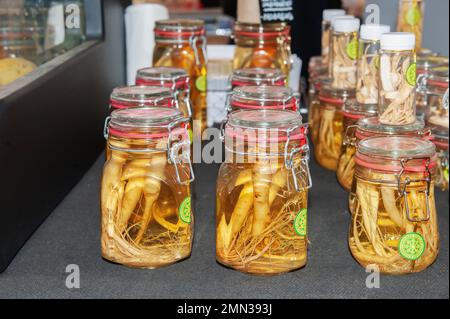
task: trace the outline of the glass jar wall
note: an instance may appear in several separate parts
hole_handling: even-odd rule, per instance
[[[156,44],[154,49],[153,62],[153,67],[175,67],[184,69],[188,74],[190,78],[190,88],[191,100],[193,104],[193,116],[194,124],[200,126],[202,131],[207,125],[207,107],[206,102],[207,80],[207,65],[206,42],[204,22],[196,20],[164,20],[156,22],[155,31],[155,40]]]
[[[296,112],[269,110],[265,111],[238,111],[231,113],[225,131],[226,162],[220,168],[217,183],[217,199],[216,222],[217,232],[216,250],[218,263],[242,272],[261,275],[271,275],[283,273],[298,269],[306,265],[307,259],[307,209],[308,189],[311,185],[308,161],[309,151],[300,115]]]
[[[187,128],[189,121],[177,109],[157,108],[135,108],[114,111],[106,128],[107,148],[110,155],[104,166],[101,187],[101,240],[103,257],[110,261],[131,267],[146,268],[155,268],[172,264],[190,256],[193,236],[193,220],[190,185],[194,178],[190,161],[190,143]]]
[[[119,87],[114,89],[110,97],[110,107],[113,109],[121,109],[141,107],[157,107],[176,108],[176,104],[174,96],[171,89],[163,87],[153,86],[155,87],[139,86],[129,86],[127,87]]]
[[[235,36],[236,48],[233,66],[234,70],[245,68],[273,68],[280,69],[287,78],[291,68],[291,46],[290,27],[284,23],[270,23],[261,25],[257,24],[237,23],[235,27]]]
[[[349,235],[349,244],[352,255],[362,266],[376,265],[381,273],[394,274],[406,274],[420,272],[428,267],[436,260],[439,250],[439,235],[434,192],[434,183],[433,178],[436,165],[436,158],[435,147],[431,142],[413,138],[401,137],[377,137],[365,139],[360,143],[356,157],[356,169],[352,192],[356,200],[351,204],[352,218]]]
[[[264,85],[273,86],[287,86],[287,79],[285,75],[279,69],[261,68],[246,68],[244,69],[239,69],[234,71],[231,77],[230,82],[231,90],[237,87],[246,86],[260,86]]]

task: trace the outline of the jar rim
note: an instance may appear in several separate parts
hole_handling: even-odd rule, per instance
[[[200,20],[190,19],[169,19],[165,20],[160,20],[155,23],[155,27],[154,32],[156,37],[165,37],[169,38],[176,37],[174,38],[181,37],[189,38],[193,36],[203,36],[205,33],[205,25],[204,21]]]
[[[389,135],[404,134],[412,133],[417,132],[422,132],[425,128],[425,123],[422,121],[416,120],[416,122],[411,124],[405,125],[388,125],[380,123],[379,118],[377,117],[368,117],[360,120],[357,124],[358,130],[368,132],[368,133]]]
[[[285,80],[286,76],[282,72],[282,71],[276,68],[244,68],[233,71],[232,80],[247,81],[251,81],[253,82],[267,80],[274,82],[281,80]]]
[[[356,99],[350,99],[352,100],[347,100],[344,104],[343,111],[342,111],[344,116],[350,118],[354,119],[359,120],[363,118],[376,116],[378,112],[378,105],[376,104],[363,104],[359,103]]]
[[[230,113],[228,125],[238,127],[252,129],[273,129],[288,130],[302,125],[302,116],[297,112],[286,110],[281,111],[279,110],[262,110],[246,111],[238,110]]]
[[[274,110],[279,109],[289,109],[296,110],[298,102],[292,89],[285,86],[277,86],[262,85],[258,86],[239,86],[234,88],[231,94],[230,101],[230,106],[245,109],[270,109]]]
[[[426,71],[436,67],[448,65],[449,63],[449,58],[444,56],[436,55],[431,55],[429,56],[418,56],[417,59],[417,68],[419,72],[422,71]]]
[[[397,160],[421,158],[431,158],[436,154],[435,145],[429,141],[413,137],[401,137],[403,136],[387,137],[383,136],[381,137],[371,137],[363,140],[359,143],[358,150],[359,153],[371,157],[379,157],[393,160]]]
[[[275,38],[279,36],[290,36],[290,27],[287,23],[283,22],[274,22],[270,23],[260,24],[241,22],[236,22],[234,32],[236,36],[241,36],[261,38],[261,37],[266,38]]]
[[[173,99],[173,94],[170,89],[165,87],[151,86],[136,85],[134,86],[124,86],[115,88],[112,93],[110,98],[112,102],[124,103],[128,103],[145,104],[154,103],[158,100],[169,100]]]
[[[320,89],[319,96],[319,100],[324,102],[333,104],[340,105],[344,104],[345,101],[350,98],[354,98],[356,93],[356,90],[352,89],[342,89],[334,88],[328,83],[329,84],[322,85]]]
[[[132,129],[142,130],[156,128],[168,128],[173,123],[183,119],[184,118],[182,114],[178,109],[170,108],[163,108],[157,107],[147,108],[131,108],[112,111],[109,126],[109,127],[119,131],[126,131]]]
[[[185,70],[180,68],[166,67],[151,67],[149,68],[145,68],[138,70],[136,77],[136,85],[143,86],[157,86],[161,85],[168,88],[175,89],[179,89],[184,88],[188,86],[189,76]]]

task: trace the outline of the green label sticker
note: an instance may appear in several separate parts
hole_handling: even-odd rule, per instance
[[[401,256],[406,259],[412,261],[418,260],[422,256],[425,251],[426,243],[422,235],[418,233],[409,233],[405,235],[400,239],[399,243],[398,250]]]
[[[181,204],[179,208],[179,217],[181,221],[187,224],[190,224],[192,220],[191,213],[191,199],[190,197],[186,197]]]
[[[444,170],[444,178],[446,182],[449,182],[449,169],[447,166]]]
[[[408,83],[412,86],[416,86],[417,76],[416,63],[412,63],[408,68],[406,74],[406,79]]]
[[[348,43],[346,48],[346,52],[349,58],[353,60],[356,60],[358,56],[358,41],[355,39]]]
[[[302,236],[302,237],[307,235],[307,209],[302,209],[295,218],[294,221],[294,228],[296,233],[300,236]]]
[[[191,128],[189,128],[188,131],[188,133],[191,145],[193,144],[193,132]]]
[[[195,84],[197,89],[201,92],[206,92],[207,84],[207,79],[206,75],[200,75],[196,80]]]
[[[416,26],[420,22],[422,15],[420,9],[416,7],[412,7],[414,8],[410,8],[406,13],[405,19],[406,23],[410,25],[411,26]]]
[[[375,62],[374,62],[375,64],[375,66],[378,70],[380,67],[380,57],[378,54],[375,58]]]

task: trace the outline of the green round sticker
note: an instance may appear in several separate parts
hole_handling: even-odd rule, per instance
[[[179,217],[181,221],[185,223],[190,224],[192,220],[191,213],[191,199],[190,197],[186,197],[181,204],[179,208]]]
[[[189,128],[188,130],[189,140],[190,138],[190,143],[193,144],[193,132],[191,128]]]
[[[449,182],[449,169],[448,167],[444,169],[444,178],[446,182]]]
[[[197,89],[201,92],[206,92],[207,83],[207,79],[206,75],[200,75],[196,80],[195,84]]]
[[[306,236],[307,234],[307,209],[302,209],[295,218],[294,221],[294,228],[296,233],[300,236]]]
[[[407,24],[408,24],[411,26],[415,26],[420,22],[422,14],[421,13],[420,9],[416,7],[412,7],[414,8],[410,8],[406,13],[405,19]]]
[[[412,86],[415,86],[416,84],[417,78],[416,63],[412,63],[408,68],[406,74],[406,79],[408,83]]]
[[[426,243],[422,235],[418,233],[408,233],[401,238],[399,242],[398,250],[401,256],[406,259],[413,261],[418,260],[422,256],[424,252],[426,247]]]
[[[355,39],[348,43],[348,44],[346,48],[346,52],[349,58],[353,60],[356,60],[358,56],[358,41]]]

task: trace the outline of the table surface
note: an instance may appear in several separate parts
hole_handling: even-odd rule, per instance
[[[99,185],[103,160],[102,156],[73,190],[36,232],[20,252],[7,270],[0,277],[0,298],[306,298],[449,298],[449,194],[437,191],[437,203],[441,234],[441,251],[437,262],[422,273],[404,276],[381,276],[379,289],[368,289],[366,285],[367,273],[351,257],[347,244],[347,233],[350,217],[347,211],[347,193],[338,186],[334,173],[320,168],[313,162],[312,171],[314,185],[310,193],[309,222],[309,260],[306,267],[298,271],[274,277],[254,277],[224,268],[215,262],[215,187],[218,165],[197,165],[197,171],[195,211],[196,217],[195,241],[191,258],[175,265],[157,270],[135,270],[103,261],[100,254],[99,227]],[[66,267],[71,264],[79,265],[80,274],[80,289],[68,289],[65,284],[67,275]]]

